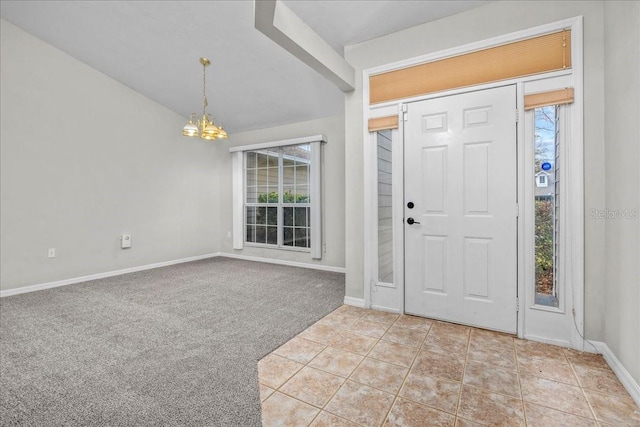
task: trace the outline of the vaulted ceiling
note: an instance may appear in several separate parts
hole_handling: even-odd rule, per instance
[[[192,112],[200,111],[202,103],[202,68],[197,59],[203,55],[212,60],[212,66],[207,69],[207,92],[211,113],[231,133],[341,114],[344,110],[343,93],[334,85],[254,28],[252,0],[214,1],[5,1],[0,2],[0,13],[3,18],[101,72],[128,86],[149,98],[186,117]],[[347,46],[477,7],[488,1],[321,0],[287,1],[283,2],[339,53]]]

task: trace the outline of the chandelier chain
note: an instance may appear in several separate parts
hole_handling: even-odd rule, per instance
[[[208,106],[208,102],[206,94],[206,64],[203,64],[203,117],[206,113],[206,107]]]

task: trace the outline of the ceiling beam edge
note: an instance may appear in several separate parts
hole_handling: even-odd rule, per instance
[[[284,4],[278,0],[254,0],[254,26],[258,30],[340,88],[344,92],[349,92],[355,89],[355,69],[325,41]]]

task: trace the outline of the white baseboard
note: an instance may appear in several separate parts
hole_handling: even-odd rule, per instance
[[[351,297],[345,296],[344,299],[344,304],[346,305],[357,306],[355,307],[365,308],[365,301],[364,299]]]
[[[598,350],[598,352],[602,354],[605,360],[614,372],[622,384],[636,403],[640,406],[640,386],[629,373],[627,370],[618,359],[606,343],[598,341],[591,341]]]
[[[399,314],[400,312],[401,311],[396,308],[394,308],[383,306],[371,304],[371,309],[376,310],[388,312],[396,314]]]
[[[61,280],[0,291],[0,298],[25,293],[58,287],[78,283],[110,277],[135,272],[204,259],[218,257],[224,257],[283,265],[341,273],[345,273],[345,268],[295,262],[255,257],[217,252],[174,260],[167,261],[95,274]]]
[[[569,348],[574,348],[569,341],[552,339],[534,335],[528,334],[524,334],[523,338],[527,340],[539,342],[547,344],[559,346]]]
[[[217,254],[217,256],[237,259],[281,265],[311,269],[334,272],[341,273],[345,273],[346,269],[343,267],[326,266],[326,265],[306,263],[297,262],[285,260],[248,256],[239,254],[222,252]]]
[[[125,274],[167,266],[204,259],[216,257],[220,253],[210,253],[196,256],[156,263],[140,266],[100,273],[67,279],[39,284],[0,291],[0,298],[25,293],[48,289],[83,282],[105,278]]]

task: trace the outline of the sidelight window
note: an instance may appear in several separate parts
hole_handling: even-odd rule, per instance
[[[535,304],[553,307],[559,307],[558,271],[559,237],[559,205],[560,201],[559,146],[558,112],[560,107],[556,105],[535,108],[534,170],[536,183],[534,194],[535,218]]]
[[[378,282],[394,284],[393,271],[393,238],[392,205],[392,143],[391,130],[383,130],[377,132],[377,174],[378,226]]]

